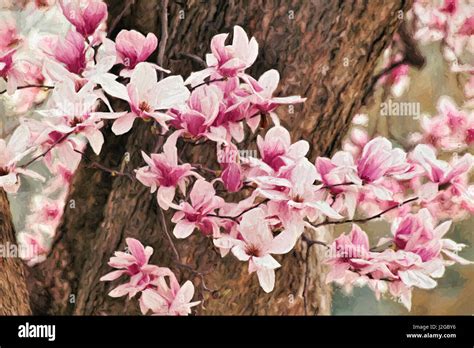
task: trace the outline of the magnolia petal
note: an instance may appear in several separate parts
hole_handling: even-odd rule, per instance
[[[275,271],[272,269],[261,269],[257,271],[257,274],[259,282],[259,283],[262,288],[266,293],[270,293],[274,288],[275,282]]]

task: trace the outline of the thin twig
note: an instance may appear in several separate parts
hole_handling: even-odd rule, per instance
[[[226,81],[227,79],[226,77],[222,77],[217,79],[205,81],[195,86],[190,88],[190,91],[193,91],[199,87],[203,86],[204,85],[209,85],[214,82],[219,82]]]
[[[181,262],[181,258],[178,250],[174,243],[170,233],[169,234],[168,228],[166,223],[166,219],[162,208],[158,204],[158,209],[160,213],[163,229],[173,251],[176,261],[176,266],[183,268],[200,277],[203,290],[208,291],[213,293],[217,290],[213,290],[207,287],[204,276],[212,271],[207,271],[205,272],[194,269],[192,266],[185,264]]]
[[[21,86],[17,87],[17,91],[18,90],[30,88],[36,88],[49,89],[53,89],[54,87],[55,86],[39,85],[24,85],[26,86]],[[0,95],[5,93],[8,91],[6,90],[2,90],[4,91],[0,91]]]
[[[56,141],[46,150],[40,154],[34,157],[29,161],[25,164],[20,166],[21,168],[25,168],[27,167],[37,160],[45,156],[57,145],[66,139],[71,133],[66,133],[60,138]]]
[[[204,68],[206,68],[208,67],[206,63],[203,59],[196,55],[188,53],[181,52],[177,54],[177,59],[182,59],[182,57],[188,58],[195,62],[200,66]]]
[[[366,218],[354,219],[334,221],[324,221],[320,223],[316,224],[314,224],[308,223],[311,225],[316,228],[321,226],[330,225],[335,225],[349,223],[365,223],[369,221],[380,217],[384,214],[390,211],[400,207],[404,205],[415,201],[419,199],[419,197],[414,197],[395,205],[380,212],[379,213],[372,216]]]
[[[157,62],[160,67],[163,67],[164,59],[165,52],[168,38],[168,0],[162,0],[161,3],[162,8],[160,17],[161,19],[161,35],[158,54]],[[160,70],[160,80],[164,79],[164,72]]]
[[[129,178],[130,180],[134,181],[137,179],[130,173],[129,173],[117,170],[107,167],[97,162],[92,160],[83,152],[79,150],[75,149],[74,148],[74,152],[81,154],[89,163],[90,161],[89,167],[98,169],[111,174],[113,176],[125,176]]]
[[[217,291],[218,290],[211,289],[206,285],[205,278],[204,278],[206,274],[208,274],[212,272],[212,270],[204,271],[200,271],[193,268],[192,266],[178,262],[176,265],[187,270],[200,278],[203,290],[213,293]]]
[[[307,236],[303,234],[302,236],[302,240],[308,244],[308,246],[319,245],[323,246],[327,248],[329,248],[329,245],[327,243],[317,240],[313,240],[308,237]]]
[[[326,185],[321,187],[320,189],[330,189],[335,187],[344,186],[356,185],[355,183],[351,182],[343,182],[345,183],[341,183],[332,185]]]
[[[177,259],[178,264],[181,264],[181,258],[179,253],[176,247],[168,230],[168,229],[165,216],[163,211],[161,207],[158,204],[158,209],[160,213],[163,227],[163,229],[169,242],[172,249],[175,255],[176,261]]]
[[[135,2],[135,0],[127,0],[124,7],[117,17],[115,18],[113,22],[108,29],[108,33],[109,35],[112,34],[112,33],[119,23],[124,16],[127,11]]]
[[[249,211],[259,206],[268,202],[270,200],[267,198],[259,203],[242,211],[242,212],[235,216],[222,216],[214,214],[209,214],[206,216],[216,217],[224,219],[236,220],[244,214]]]

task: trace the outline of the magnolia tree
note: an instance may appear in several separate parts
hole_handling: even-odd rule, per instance
[[[305,103],[305,96],[276,96],[280,78],[279,71],[272,69],[253,77],[247,72],[259,55],[259,42],[238,25],[231,32],[214,35],[204,62],[201,57],[191,56],[203,63],[203,69],[182,77],[163,67],[164,50],[155,34],[122,29],[113,41],[107,34],[107,4],[98,0],[32,1],[24,4],[19,13],[34,18],[40,13],[58,23],[59,33],[36,30],[32,21],[27,35],[18,25],[12,12],[5,11],[0,18],[0,76],[3,80],[2,99],[17,112],[17,127],[3,131],[4,139],[0,139],[0,187],[13,197],[27,178],[44,182],[41,191],[32,198],[32,206],[24,227],[16,236],[23,258],[29,266],[43,262],[49,255],[65,208],[68,188],[80,161],[86,161],[94,169],[141,183],[154,196],[162,217],[171,212],[172,230],[164,229],[176,259],[175,265],[150,264],[153,248],[132,237],[126,238],[126,249],[109,256],[110,273],[104,274],[99,281],[113,282],[114,287],[107,296],[136,298],[142,314],[187,315],[199,304],[192,280],[178,278],[171,269],[181,267],[196,273],[189,265],[182,264],[174,242],[200,233],[222,257],[237,259],[255,275],[264,293],[286,285],[275,281],[275,272],[293,272],[282,267],[274,256],[290,253],[298,243],[324,249],[328,271],[325,282],[335,282],[349,290],[355,286],[369,286],[378,297],[387,296],[397,300],[410,310],[413,288],[433,289],[449,265],[472,263],[457,254],[466,246],[448,238],[452,222],[467,218],[474,209],[474,187],[468,180],[474,159],[468,151],[474,141],[473,84],[474,69],[468,62],[474,52],[474,21],[472,4],[458,0],[439,2],[417,1],[406,19],[419,42],[441,41],[445,56],[465,84],[465,104],[458,106],[446,96],[439,99],[437,115],[422,117],[420,131],[412,135],[408,149],[394,147],[389,139],[379,136],[371,139],[362,127],[355,127],[341,150],[330,157],[309,158],[311,143],[304,139],[294,139],[278,117],[279,107]],[[142,166],[129,169],[126,158],[121,168],[111,168],[86,156],[87,146],[100,155],[104,142],[103,130],[109,126],[116,137],[124,136],[142,122],[148,122],[157,139],[154,151],[141,151]],[[399,95],[407,84],[410,61],[402,32],[386,51],[384,69],[376,78],[377,84]],[[204,144],[211,146],[216,153],[217,163],[190,163],[183,159],[182,146],[196,147]],[[380,240],[371,244],[363,224],[374,219],[385,219],[391,226]],[[331,240],[314,240],[309,231],[326,229],[332,225],[343,225],[347,231]],[[251,135],[257,150],[243,150],[239,145]],[[158,49],[158,64],[150,62],[149,57]],[[354,117],[354,123],[364,123],[364,115]],[[204,291],[212,291],[205,286],[203,273],[199,273]],[[454,152],[450,160],[442,160],[448,153]]]

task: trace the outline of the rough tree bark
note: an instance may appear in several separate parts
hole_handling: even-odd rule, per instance
[[[251,35],[255,36],[260,45],[260,55],[250,74],[256,76],[273,67],[281,73],[280,95],[300,94],[308,98],[304,106],[296,106],[293,113],[282,107],[278,112],[285,126],[291,130],[293,141],[306,138],[311,144],[311,157],[330,154],[339,146],[352,118],[371,91],[374,72],[378,59],[400,24],[399,11],[405,12],[412,4],[408,0],[372,1],[311,1],[303,0],[281,1],[214,1],[203,3],[197,0],[169,4],[169,39],[166,49],[165,66],[175,73],[187,76],[193,67],[180,53],[191,53],[202,57],[208,50],[211,37],[219,32],[231,32],[233,25],[240,25]],[[87,167],[87,163],[82,163],[74,179],[69,198],[75,202],[75,209],[68,208],[58,232],[60,236],[48,260],[31,270],[29,283],[32,296],[32,308],[35,313],[64,314],[135,314],[138,307],[136,302],[110,298],[106,295],[113,285],[100,282],[99,277],[108,272],[107,260],[115,250],[123,249],[125,237],[135,237],[156,250],[151,262],[181,271],[183,279],[193,279],[199,292],[200,278],[174,265],[173,253],[166,238],[154,195],[149,194],[147,188],[124,177],[112,177],[106,173]],[[306,260],[306,245],[302,242],[290,253],[279,258],[282,268],[277,271],[276,288],[270,295],[260,289],[255,275],[248,275],[246,265],[229,256],[221,260],[213,250],[211,241],[195,233],[190,239],[175,242],[181,255],[181,261],[203,271],[211,270],[205,277],[207,287],[219,290],[212,293],[203,290],[204,305],[196,311],[201,314],[330,314],[330,288],[323,283],[324,268],[321,263],[321,250],[316,246],[311,249]],[[150,124],[139,122],[128,136],[115,137],[108,134],[106,144],[98,161],[110,167],[119,167],[126,151],[130,154],[129,170],[143,165],[139,150],[151,152],[160,139],[150,128]],[[146,32],[153,31],[160,37],[159,1],[137,0],[116,29],[133,28]],[[186,158],[196,162],[215,160],[215,149],[202,147],[192,149],[189,145],[183,153]],[[111,9],[113,17],[123,10],[115,4]],[[307,278],[307,288],[304,292],[305,274]]]
[[[0,188],[0,245],[5,253],[0,256],[0,315],[27,315],[31,314],[28,292],[25,279],[25,275],[23,262],[14,253],[19,251],[15,246],[15,235],[9,203],[7,196],[4,190]],[[7,252],[12,252],[12,255],[7,255]]]

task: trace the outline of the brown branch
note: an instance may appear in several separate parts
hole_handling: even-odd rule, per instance
[[[403,45],[404,53],[404,60],[406,60],[406,64],[408,64],[420,70],[425,64],[425,59],[418,47],[417,41],[413,37],[407,26],[405,20],[399,28],[398,33],[401,41]]]
[[[129,173],[117,170],[107,167],[97,162],[92,160],[83,152],[79,150],[75,149],[74,148],[74,152],[81,154],[90,164],[87,166],[90,168],[95,168],[111,174],[113,176],[125,176],[129,178],[130,180],[134,181],[137,179],[130,173]]]
[[[345,220],[333,221],[324,221],[320,223],[316,224],[309,223],[314,227],[317,228],[321,226],[330,225],[335,225],[349,223],[365,223],[374,219],[376,219],[380,217],[386,213],[400,207],[404,205],[415,201],[419,199],[419,197],[414,197],[400,203],[386,209],[372,216],[366,218],[354,219]]]

